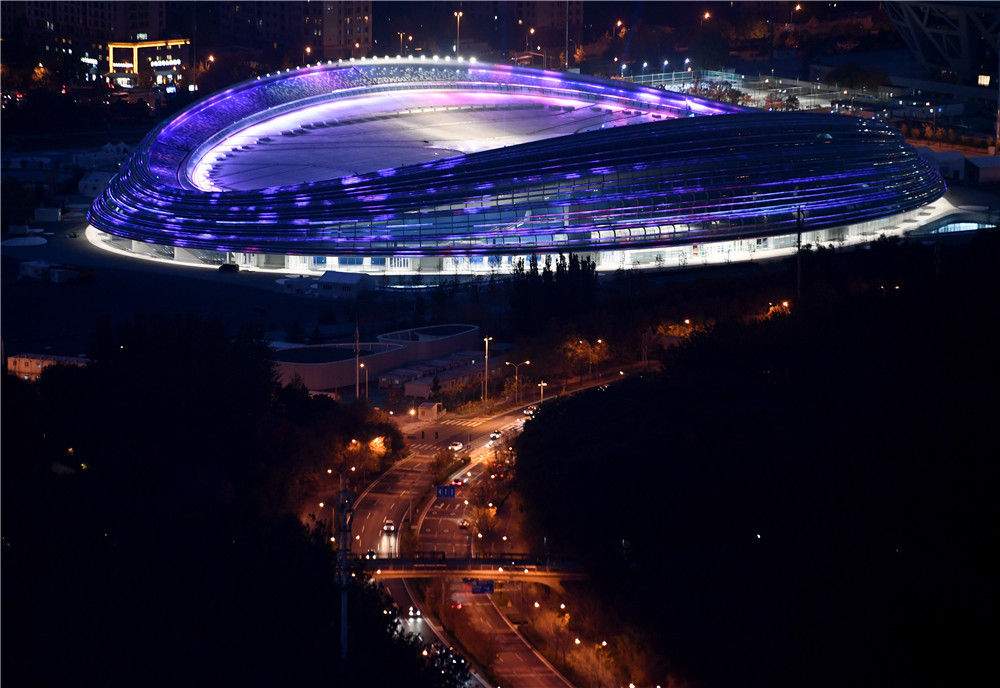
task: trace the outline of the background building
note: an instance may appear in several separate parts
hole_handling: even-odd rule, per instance
[[[14,57],[40,64],[41,68],[58,73],[64,82],[96,81],[112,70],[107,61],[107,43],[114,41],[143,41],[163,38],[166,31],[166,2],[120,2],[98,1],[60,2],[29,0],[25,2],[4,3],[3,33],[5,52],[14,51]]]
[[[590,257],[598,271],[757,259],[792,254],[798,244],[845,245],[943,222],[954,210],[943,198],[944,183],[891,126],[877,121],[827,114],[750,112],[741,107],[618,81],[452,59],[419,59],[412,56],[328,64],[258,77],[196,104],[154,132],[90,210],[91,238],[104,248],[142,253],[201,265],[233,261],[242,267],[312,273],[331,269],[387,275],[467,274],[514,271],[519,264],[555,262],[572,252]]]
[[[230,2],[221,5],[219,15],[219,37],[222,42],[253,48],[273,51],[290,63],[296,65],[316,61],[368,55],[372,48],[372,18],[371,1],[298,2]]]
[[[85,366],[91,361],[82,357],[41,354],[26,353],[8,357],[7,362],[8,373],[13,374],[27,381],[35,382],[43,371],[51,366],[60,365]]]

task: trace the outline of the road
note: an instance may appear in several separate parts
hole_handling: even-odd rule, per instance
[[[418,550],[443,552],[448,556],[463,557],[475,552],[474,531],[459,527],[459,520],[473,517],[463,496],[479,480],[490,480],[487,473],[492,463],[493,451],[489,444],[491,431],[507,431],[518,428],[525,417],[518,409],[495,417],[464,420],[446,418],[425,430],[425,437],[438,436],[436,441],[413,441],[414,454],[394,466],[359,497],[354,507],[353,533],[355,538],[353,551],[362,554],[372,549],[380,559],[397,553],[397,536],[383,532],[384,519],[391,519],[399,527],[408,512],[420,508],[419,500],[432,486],[431,463],[437,449],[457,439],[470,447],[471,463],[455,475],[468,482],[459,488],[455,499],[434,499],[424,514],[413,513],[413,521],[419,524]],[[492,673],[502,686],[517,688],[565,688],[572,685],[544,660],[504,617],[488,595],[471,593],[470,586],[457,578],[444,580],[445,594],[452,604],[462,604],[461,610],[479,631],[489,637],[496,652]],[[418,633],[427,641],[434,641],[436,634],[427,621],[410,619],[407,610],[414,602],[405,581],[386,581],[387,588],[401,611],[407,630]],[[449,644],[445,638],[438,636],[437,642]]]

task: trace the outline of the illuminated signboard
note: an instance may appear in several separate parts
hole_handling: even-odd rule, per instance
[[[180,59],[167,59],[165,60],[154,60],[150,62],[150,66],[154,68],[167,67],[178,66],[182,63]]]

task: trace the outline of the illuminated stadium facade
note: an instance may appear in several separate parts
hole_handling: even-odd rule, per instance
[[[232,261],[244,267],[303,273],[339,270],[404,275],[462,274],[512,270],[518,259],[572,253],[590,256],[601,270],[739,261],[791,253],[797,244],[841,245],[909,231],[945,218],[955,210],[942,197],[946,186],[889,125],[875,121],[836,115],[761,112],[621,82],[556,72],[454,60],[379,59],[321,64],[259,78],[204,99],[151,132],[92,208],[88,236],[100,246],[141,256],[209,266]]]

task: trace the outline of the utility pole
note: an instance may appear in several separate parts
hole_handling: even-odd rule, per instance
[[[564,71],[568,71],[569,67],[569,57],[568,53],[569,43],[569,0],[566,0],[565,11],[565,41],[564,64]]]
[[[998,67],[997,90],[997,107],[995,128],[994,149],[994,155],[1000,155],[1000,53],[998,53]]]
[[[797,304],[801,304],[801,280],[802,276],[801,263],[801,241],[803,222],[803,210],[800,205],[796,210],[797,240],[796,265],[796,300]]]
[[[489,343],[493,338],[491,337],[484,337],[485,347],[484,372],[483,391],[483,399],[484,403],[488,401],[488,365]]]
[[[350,578],[350,550],[352,541],[351,530],[352,512],[353,514],[351,492],[343,487],[343,480],[342,487],[337,496],[337,504],[340,511],[340,521],[338,527],[339,546],[337,561],[337,578],[341,593],[340,626],[340,671],[341,685],[347,685],[346,676],[346,668],[348,645],[348,586]]]

